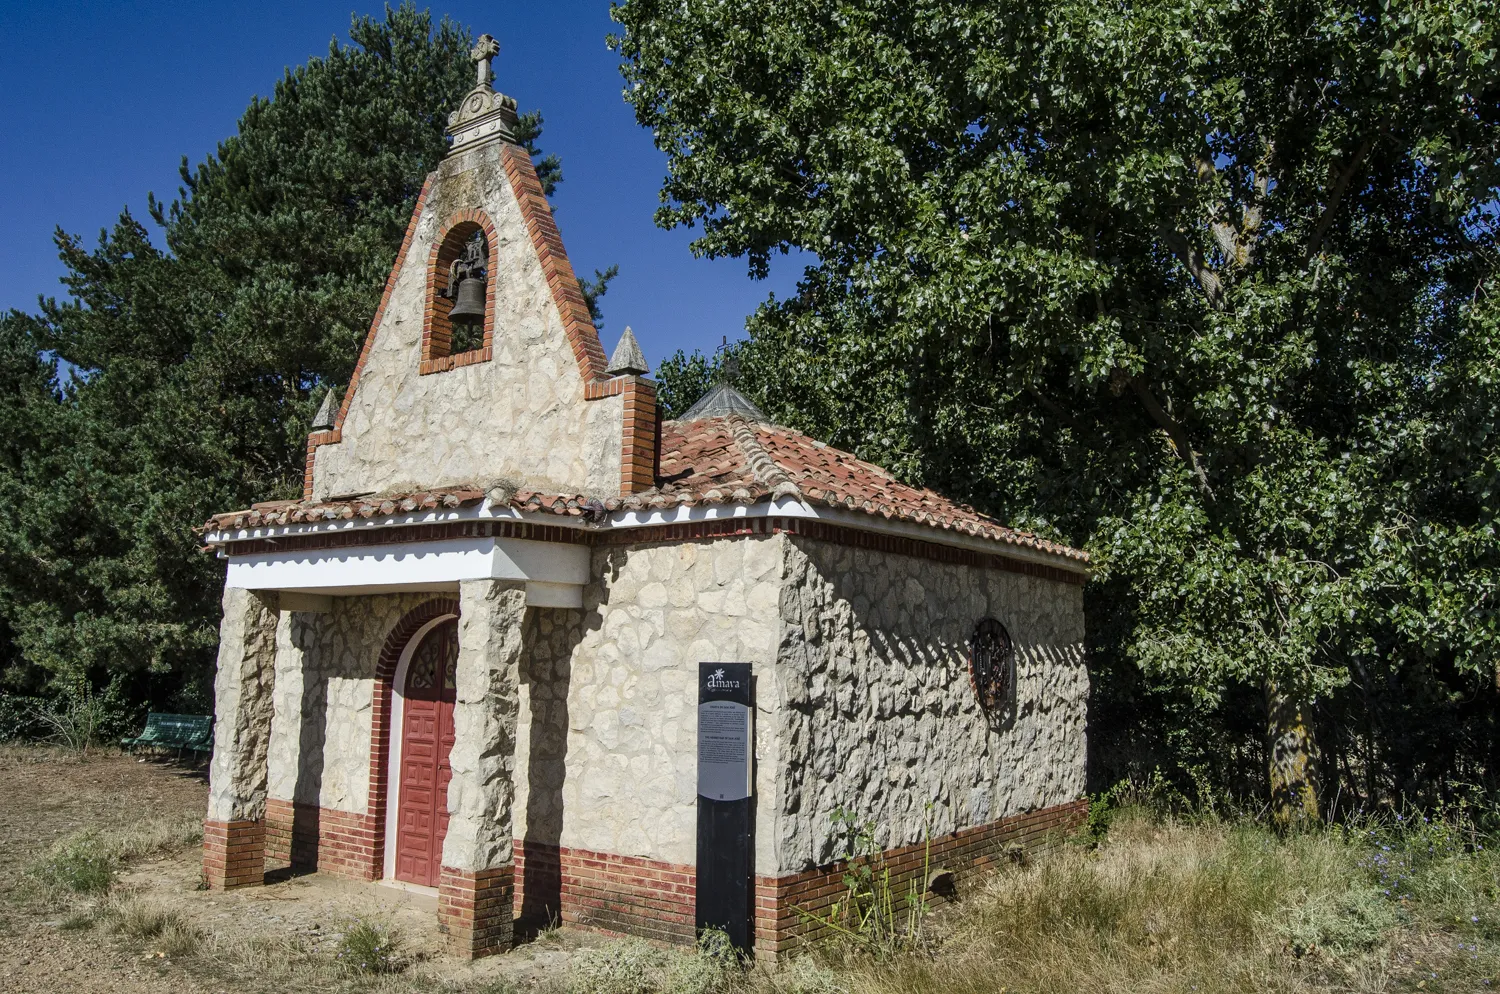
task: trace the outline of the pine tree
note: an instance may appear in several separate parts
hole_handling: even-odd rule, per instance
[[[446,19],[438,23],[408,2],[380,18],[354,17],[348,43],[285,73],[270,98],[252,101],[235,134],[196,167],[182,166],[183,187],[171,202],[149,201],[164,250],[127,210],[93,249],[59,231],[67,297],[43,301],[38,315],[11,314],[0,333],[0,377],[13,376],[23,385],[0,401],[0,423],[15,424],[0,470],[0,612],[12,639],[4,677],[10,685],[129,675],[132,697],[166,707],[206,710],[217,632],[223,565],[200,552],[194,529],[212,513],[258,500],[299,495],[305,438],[322,392],[347,383],[425,177],[445,154],[445,116],[472,84],[471,34]],[[542,115],[526,114],[528,144],[552,187],[562,178],[558,161],[537,149]],[[45,355],[69,364],[60,386]]]

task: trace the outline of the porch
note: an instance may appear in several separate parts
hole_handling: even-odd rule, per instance
[[[326,549],[265,549],[229,558],[216,687],[215,747],[205,828],[204,877],[212,890],[262,884],[267,857],[356,879],[389,881],[436,895],[439,925],[456,953],[473,958],[511,945],[517,881],[514,810],[519,793],[530,831],[543,850],[560,829],[561,735],[547,702],[556,698],[549,686],[530,694],[529,741],[523,744],[518,785],[517,744],[522,682],[552,680],[551,632],[578,629],[589,559],[587,546],[484,536],[463,536],[445,541]]]

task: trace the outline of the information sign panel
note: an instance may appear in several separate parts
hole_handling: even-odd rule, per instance
[[[698,750],[698,822],[696,900],[698,929],[715,928],[724,930],[735,947],[749,953],[751,945],[753,790],[753,683],[750,663],[699,663]]]

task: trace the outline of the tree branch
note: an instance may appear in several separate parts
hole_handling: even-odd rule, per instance
[[[1222,284],[1217,275],[1210,269],[1204,266],[1201,253],[1183,234],[1175,230],[1163,228],[1163,236],[1167,246],[1186,268],[1203,289],[1211,306],[1216,309],[1220,307],[1222,299]]]
[[[1066,412],[1055,402],[1044,394],[1037,388],[1033,386],[1026,386],[1026,391],[1056,419],[1071,428],[1077,430],[1079,426],[1076,420]]]
[[[1315,227],[1306,251],[1306,258],[1309,262],[1317,255],[1322,242],[1334,219],[1337,209],[1355,174],[1371,150],[1374,140],[1372,136],[1364,140],[1349,164],[1337,177],[1327,203]]]
[[[1154,421],[1167,432],[1180,456],[1190,465],[1196,476],[1200,488],[1210,499],[1214,499],[1214,493],[1183,426],[1165,411],[1147,387],[1136,377],[1130,377],[1129,383],[1140,401]]]

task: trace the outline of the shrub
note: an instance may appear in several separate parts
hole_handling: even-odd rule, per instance
[[[741,962],[739,954],[724,931],[711,928],[700,934],[695,953],[691,955],[677,954],[670,957],[661,988],[667,994],[709,994],[728,990],[739,973]]]
[[[721,930],[705,930],[693,952],[665,950],[636,939],[619,940],[583,951],[574,958],[568,978],[568,994],[714,994],[731,990],[741,976],[739,955]]]
[[[339,965],[350,972],[372,974],[385,974],[397,972],[404,966],[404,960],[400,954],[401,939],[396,931],[368,921],[356,920],[346,929],[340,942],[336,960]]]
[[[33,864],[29,871],[31,876],[46,885],[84,894],[101,894],[107,892],[114,883],[116,863],[96,832],[87,832],[72,836],[57,843],[45,857]]]
[[[80,679],[54,700],[38,705],[34,713],[36,722],[44,731],[44,737],[80,755],[86,754],[89,748],[115,737],[129,721],[129,710],[123,699],[120,680],[118,676],[101,692],[96,693],[87,681]]]
[[[1339,895],[1324,895],[1286,910],[1275,923],[1274,930],[1284,938],[1289,951],[1298,957],[1323,949],[1345,954],[1367,950],[1380,944],[1388,931],[1398,923],[1398,917],[1391,903],[1378,891],[1372,888],[1356,888]]]
[[[39,698],[0,692],[0,743],[38,739],[47,731],[39,716],[41,708],[47,703]]]
[[[923,927],[929,910],[925,898],[925,883],[931,870],[930,823],[932,804],[927,805],[924,829],[924,860],[919,875],[901,888],[893,881],[892,872],[875,841],[877,825],[872,821],[862,820],[840,807],[830,816],[833,835],[844,839],[842,859],[847,867],[842,878],[845,890],[842,900],[833,903],[822,917],[800,908],[795,909],[804,919],[824,926],[833,940],[882,956],[918,948],[926,943]]]

